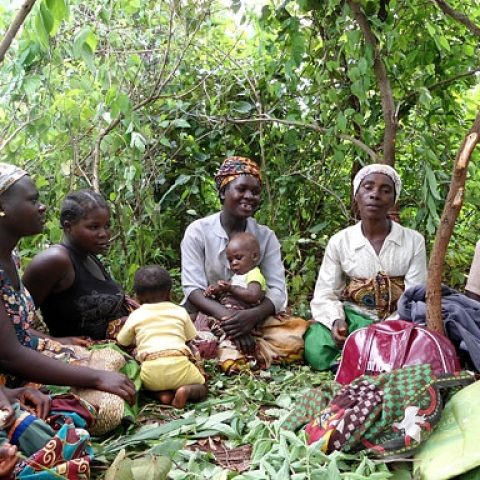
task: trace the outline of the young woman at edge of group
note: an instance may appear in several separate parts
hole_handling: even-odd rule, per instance
[[[314,322],[305,335],[305,360],[316,370],[327,370],[338,356],[348,334],[359,328],[386,318],[395,311],[398,298],[405,289],[417,284],[425,283],[427,274],[425,242],[423,236],[418,232],[404,227],[388,218],[388,212],[398,200],[401,189],[401,180],[397,172],[389,165],[373,164],[360,169],[353,182],[354,197],[361,221],[337,233],[329,240],[320,269],[311,306]]]
[[[14,323],[23,322],[25,319],[17,318],[7,311],[6,301],[5,295],[0,303],[0,336],[1,340],[0,359],[0,371],[9,373],[31,381],[42,383],[83,387],[106,391],[118,395],[129,402],[133,402],[135,394],[134,386],[123,374],[98,370],[66,364],[54,359],[49,358],[21,344],[14,329]],[[45,220],[45,206],[40,202],[37,188],[25,171],[12,165],[0,164],[0,269],[5,281],[10,282],[15,293],[20,295],[23,306],[31,304],[28,291],[24,288],[19,277],[14,255],[14,249],[22,237],[38,234],[42,232]]]
[[[470,269],[466,285],[465,286],[465,293],[468,297],[480,302],[480,241],[478,241],[475,248],[474,258],[473,258]]]

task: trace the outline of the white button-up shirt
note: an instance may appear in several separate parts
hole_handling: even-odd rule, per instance
[[[468,278],[465,289],[475,294],[480,295],[480,241],[477,242],[474,256],[469,273]]]
[[[209,285],[214,284],[219,280],[228,280],[232,275],[225,252],[229,239],[220,221],[220,212],[192,222],[187,228],[181,244],[181,258],[182,266],[181,273],[182,285],[185,297],[182,303],[186,302],[190,294],[197,289],[205,290]],[[260,245],[260,257],[258,265],[266,281],[266,297],[274,304],[276,313],[280,312],[286,307],[287,299],[284,268],[281,257],[280,244],[274,232],[264,225],[260,225],[252,218],[248,218],[245,231],[254,234]]]
[[[363,235],[360,221],[355,225],[347,228],[334,235],[328,242],[316,284],[313,298],[311,302],[311,311],[314,320],[323,324],[331,329],[334,321],[345,318],[343,307],[340,297],[346,285],[346,278],[370,279],[381,271],[392,277],[405,276],[405,288],[425,283],[427,274],[425,242],[423,236],[418,232],[404,227],[393,221],[391,231],[386,238],[378,256],[368,239]]]

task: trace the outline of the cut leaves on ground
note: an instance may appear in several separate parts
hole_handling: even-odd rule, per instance
[[[93,477],[109,479],[164,478],[176,480],[203,479],[220,480],[235,479],[239,480],[336,479],[360,480],[413,479],[407,467],[393,471],[386,463],[372,460],[362,454],[354,455],[337,452],[327,455],[322,452],[317,444],[307,445],[304,433],[284,430],[281,426],[295,401],[305,390],[333,381],[332,374],[316,372],[305,366],[273,367],[267,371],[230,377],[221,374],[208,365],[211,377],[209,398],[182,411],[154,403],[147,397],[142,397],[142,408],[136,424],[130,430],[99,441],[95,445],[97,463],[93,466]]]

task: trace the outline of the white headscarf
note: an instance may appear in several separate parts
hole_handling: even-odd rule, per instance
[[[6,191],[17,181],[24,176],[28,174],[26,171],[12,164],[0,163],[0,196]]]
[[[358,172],[354,178],[353,183],[353,192],[354,196],[355,196],[362,182],[365,177],[371,174],[383,174],[387,176],[391,179],[394,184],[395,194],[395,204],[398,201],[400,194],[402,186],[402,182],[400,177],[393,167],[383,164],[372,164],[364,167]]]

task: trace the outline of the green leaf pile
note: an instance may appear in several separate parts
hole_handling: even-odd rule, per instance
[[[329,373],[316,373],[304,366],[274,367],[254,375],[224,376],[210,366],[208,372],[212,375],[209,398],[198,404],[190,404],[185,411],[178,411],[170,407],[162,407],[144,397],[139,422],[145,424],[133,428],[125,434],[108,437],[94,445],[98,461],[105,465],[112,463],[105,474],[102,466],[93,469],[97,478],[136,479],[136,475],[161,475],[169,465],[168,478],[175,480],[204,479],[218,480],[235,478],[239,480],[270,479],[274,480],[301,479],[340,479],[363,480],[410,479],[409,469],[393,472],[384,463],[372,460],[362,454],[348,455],[338,452],[328,455],[321,452],[318,444],[307,445],[303,431],[293,432],[283,429],[282,424],[299,395],[307,389],[333,381]],[[251,454],[247,462],[247,469],[240,471],[217,462],[214,456],[220,452],[234,450],[242,446],[251,446]]]

